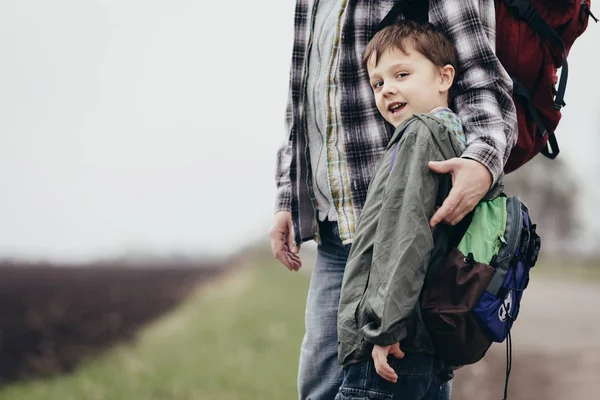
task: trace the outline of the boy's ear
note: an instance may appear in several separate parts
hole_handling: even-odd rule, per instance
[[[440,92],[448,92],[452,86],[455,76],[455,70],[453,66],[449,64],[440,68]]]

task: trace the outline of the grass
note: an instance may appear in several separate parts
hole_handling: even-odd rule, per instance
[[[303,318],[308,275],[292,273],[270,261],[262,266],[249,264],[199,291],[173,312],[144,329],[133,343],[116,347],[97,359],[88,361],[72,374],[52,378],[15,383],[0,390],[0,399],[7,400],[133,400],[137,399],[176,400],[206,399],[215,400],[296,399],[296,378],[299,349],[304,329]]]
[[[263,400],[284,400],[296,398],[296,375],[300,343],[304,330],[304,307],[309,278],[307,273],[290,273],[269,258],[243,263],[235,271],[202,288],[174,311],[141,331],[134,342],[114,348],[98,358],[84,363],[74,374],[17,383],[0,389],[0,400]],[[546,258],[535,269],[535,273],[562,279],[600,280],[600,269],[596,261],[582,265]],[[304,265],[311,265],[312,259]]]

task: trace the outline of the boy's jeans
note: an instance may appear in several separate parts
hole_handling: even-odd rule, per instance
[[[337,222],[319,222],[321,243],[318,247],[318,254],[312,276],[307,299],[305,319],[306,331],[301,348],[298,378],[299,400],[330,400],[334,399],[342,383],[343,377],[342,369],[337,360],[337,315],[343,275],[349,252],[350,246],[341,244]],[[450,400],[451,380],[444,385],[440,394],[439,400]]]
[[[398,376],[398,381],[394,383],[387,381],[377,374],[373,361],[363,362],[348,366],[344,371],[344,380],[334,400],[397,400],[438,400],[441,392],[440,382],[438,376],[440,366],[435,356],[424,354],[413,354],[407,353],[403,359],[398,359],[392,356],[388,358],[388,362]]]

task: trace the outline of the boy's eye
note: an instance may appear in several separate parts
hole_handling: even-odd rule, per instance
[[[383,85],[383,81],[377,81],[372,84],[373,89],[376,89],[382,86]]]
[[[396,76],[396,78],[399,78],[397,79],[403,78],[409,75],[408,73],[400,72],[402,73],[398,73]]]

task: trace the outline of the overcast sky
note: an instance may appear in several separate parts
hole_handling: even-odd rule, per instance
[[[0,256],[79,260],[134,250],[225,254],[267,233],[273,208],[275,153],[284,136],[283,122],[292,39],[294,0],[252,2],[236,0],[204,2],[185,0],[160,1],[142,0],[69,0],[43,1],[3,0],[0,25]],[[598,185],[600,138],[599,26],[592,25],[576,44],[570,58],[571,73],[566,98],[567,105],[558,134],[563,156],[589,184],[583,202],[589,210],[600,201]]]

